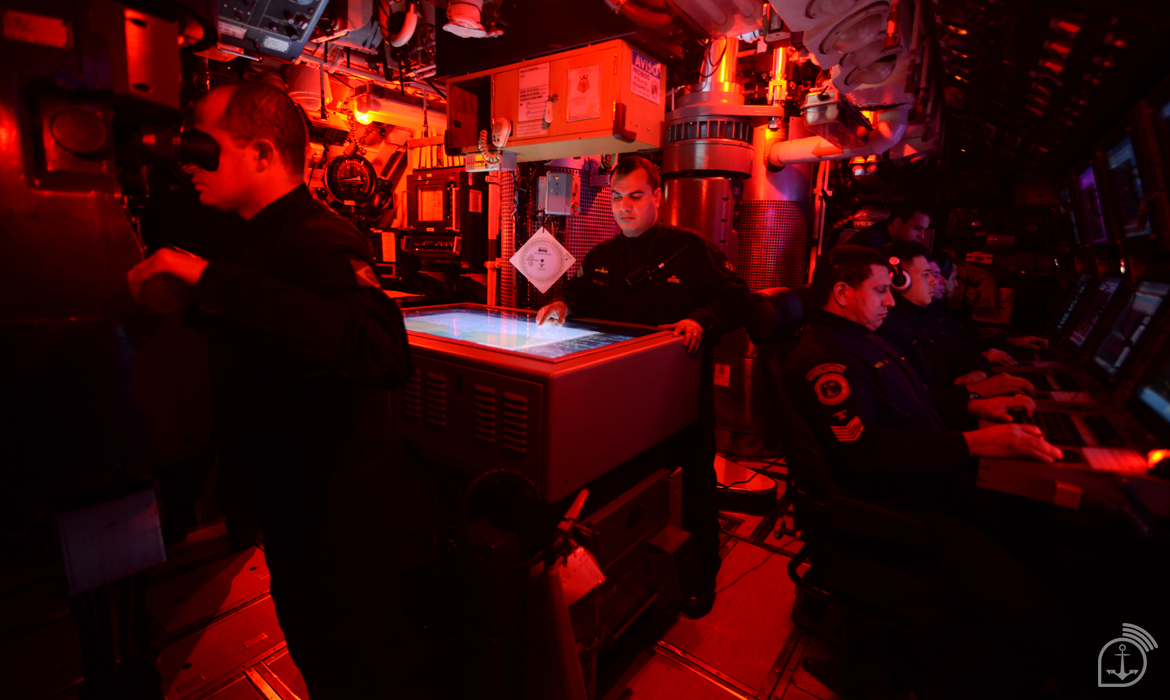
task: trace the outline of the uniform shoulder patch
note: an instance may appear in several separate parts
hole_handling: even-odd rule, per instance
[[[846,378],[841,374],[831,372],[819,376],[814,383],[814,391],[818,399],[822,404],[830,406],[839,404],[846,400],[850,393],[850,387]]]
[[[864,428],[864,426],[859,416],[853,416],[855,417],[844,426],[837,426],[831,427],[831,430],[839,442],[855,442],[859,440]]]
[[[844,365],[833,363],[828,363],[819,365],[811,369],[806,376],[806,379],[810,381],[819,375],[829,372],[843,373],[846,369]]]

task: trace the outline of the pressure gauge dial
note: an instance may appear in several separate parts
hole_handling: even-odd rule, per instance
[[[372,198],[377,186],[376,173],[372,164],[362,156],[353,155],[334,158],[326,167],[325,180],[329,192],[334,198],[347,203],[361,204]]]

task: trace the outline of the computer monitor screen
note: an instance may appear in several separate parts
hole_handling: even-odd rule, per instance
[[[1170,352],[1163,353],[1160,362],[1151,367],[1149,373],[1135,389],[1132,396],[1141,405],[1149,411],[1136,411],[1140,418],[1144,418],[1143,413],[1147,413],[1153,416],[1156,422],[1160,419],[1160,427],[1165,431],[1170,429]],[[1156,430],[1154,425],[1146,425],[1151,430]]]
[[[1077,349],[1082,348],[1111,301],[1121,283],[1121,277],[1110,277],[1102,280],[1086,303],[1082,312],[1075,321],[1069,336],[1070,341]]]
[[[1093,274],[1085,273],[1080,276],[1074,285],[1064,303],[1055,318],[1054,329],[1058,332],[1063,331],[1073,316],[1074,312],[1092,284]]]
[[[1070,186],[1064,186],[1059,191],[1059,195],[1061,203],[1061,210],[1067,217],[1069,224],[1072,242],[1075,246],[1082,243],[1078,217],[1073,202]]]
[[[1139,345],[1143,336],[1148,333],[1157,313],[1170,290],[1170,283],[1146,281],[1139,284],[1133,292],[1098,345],[1093,357],[1094,362],[1111,377],[1115,376]]]
[[[1082,222],[1085,227],[1085,232],[1089,243],[1096,243],[1105,242],[1108,238],[1101,209],[1096,180],[1093,167],[1089,166],[1077,175],[1077,184],[1081,206]]]
[[[505,310],[472,307],[462,308],[441,307],[433,309],[404,310],[404,321],[408,331],[444,339],[462,341],[485,347],[553,360],[655,333],[657,329],[569,320],[563,327],[554,324],[536,325],[534,314]]]
[[[1127,135],[1107,151],[1106,158],[1112,194],[1122,235],[1128,238],[1148,236],[1153,232],[1148,213],[1143,205],[1145,196],[1137,159],[1131,137]]]

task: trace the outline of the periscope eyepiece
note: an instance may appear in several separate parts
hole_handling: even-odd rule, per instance
[[[218,144],[210,134],[196,128],[188,127],[181,130],[170,128],[157,131],[146,131],[142,136],[142,146],[148,158],[154,161],[167,161],[185,165],[190,164],[209,172],[217,170],[219,161],[220,149]]]

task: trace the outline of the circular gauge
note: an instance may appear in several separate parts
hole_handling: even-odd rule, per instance
[[[376,173],[372,164],[362,156],[353,155],[334,158],[326,167],[325,180],[329,192],[333,197],[346,203],[361,204],[372,197],[377,187]]]

